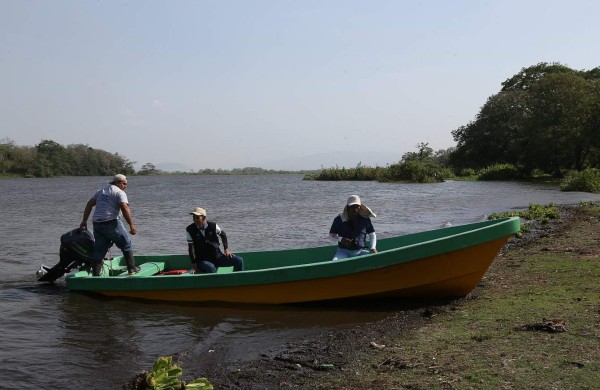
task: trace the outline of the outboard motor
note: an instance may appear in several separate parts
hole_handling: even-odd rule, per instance
[[[53,282],[76,267],[79,267],[91,261],[94,247],[94,238],[92,233],[86,229],[78,228],[63,234],[60,239],[61,244],[59,253],[60,259],[58,263],[51,268],[44,265],[42,265],[36,273],[39,282]]]

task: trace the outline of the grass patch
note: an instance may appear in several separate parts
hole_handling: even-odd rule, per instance
[[[528,209],[523,211],[519,211],[496,213],[491,214],[488,219],[492,220],[516,216],[527,219],[533,221],[538,221],[544,224],[548,223],[553,219],[558,219],[559,217],[557,206],[554,202],[547,205],[529,204]]]
[[[547,224],[556,219],[560,218],[557,206],[554,202],[547,205],[529,204],[528,210],[497,213],[492,214],[487,218],[490,220],[517,216],[525,220],[521,224],[521,230],[515,234],[518,238],[531,231],[530,227],[532,223],[536,223]]]

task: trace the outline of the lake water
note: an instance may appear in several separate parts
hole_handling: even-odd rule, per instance
[[[281,348],[288,340],[320,332],[377,320],[389,314],[387,310],[276,306],[231,306],[146,302],[106,298],[67,292],[63,281],[54,286],[35,282],[35,273],[40,264],[53,265],[57,262],[60,235],[79,226],[85,202],[110,178],[100,177],[47,179],[0,179],[0,271],[2,278],[0,291],[0,389],[48,388],[53,389],[74,388],[117,389],[143,369],[149,369],[158,356],[176,355],[184,364],[184,379],[201,376],[204,366],[254,358],[263,353]],[[184,228],[192,221],[189,213],[196,206],[206,208],[209,219],[215,221],[226,231],[233,251],[306,247],[330,244],[327,235],[332,220],[341,211],[348,196],[357,193],[377,215],[374,224],[380,238],[441,227],[448,222],[454,225],[482,220],[491,213],[526,208],[529,203],[573,204],[583,200],[600,200],[600,195],[560,192],[556,185],[500,182],[449,182],[434,184],[396,184],[369,182],[325,182],[303,181],[301,175],[262,175],[258,176],[183,176],[129,177],[128,196],[138,232],[132,239],[136,253],[187,253]]]

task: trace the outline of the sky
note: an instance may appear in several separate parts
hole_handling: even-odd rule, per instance
[[[600,2],[593,0],[414,1],[294,0],[164,0],[115,1],[97,0],[0,0],[0,140],[7,138],[20,146],[33,146],[48,138],[63,145],[81,144],[119,154],[140,165],[150,162],[160,168],[177,164],[186,170],[253,167],[296,170],[326,167],[383,166],[399,161],[404,153],[417,150],[417,144],[424,142],[436,151],[455,146],[451,131],[472,121],[487,98],[499,92],[501,83],[526,67],[542,62],[557,62],[578,70],[589,70],[599,66]]]

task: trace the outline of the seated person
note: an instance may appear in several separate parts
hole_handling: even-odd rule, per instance
[[[359,256],[370,253],[376,253],[376,234],[370,218],[377,216],[366,205],[362,204],[358,195],[353,195],[348,198],[347,203],[342,213],[335,218],[330,229],[330,236],[338,241],[338,247],[335,255],[332,260],[339,260],[347,258]],[[370,245],[368,250],[366,247],[366,238],[368,234]]]
[[[193,267],[193,273],[216,273],[218,267],[234,266],[234,271],[243,271],[244,267],[243,260],[240,256],[236,256],[229,250],[228,245],[227,237],[224,231],[214,222],[207,221],[206,216],[206,211],[198,206],[194,211],[190,213],[193,217],[193,223],[186,227],[188,247],[188,251]],[[220,250],[219,236],[223,244],[224,253]]]

